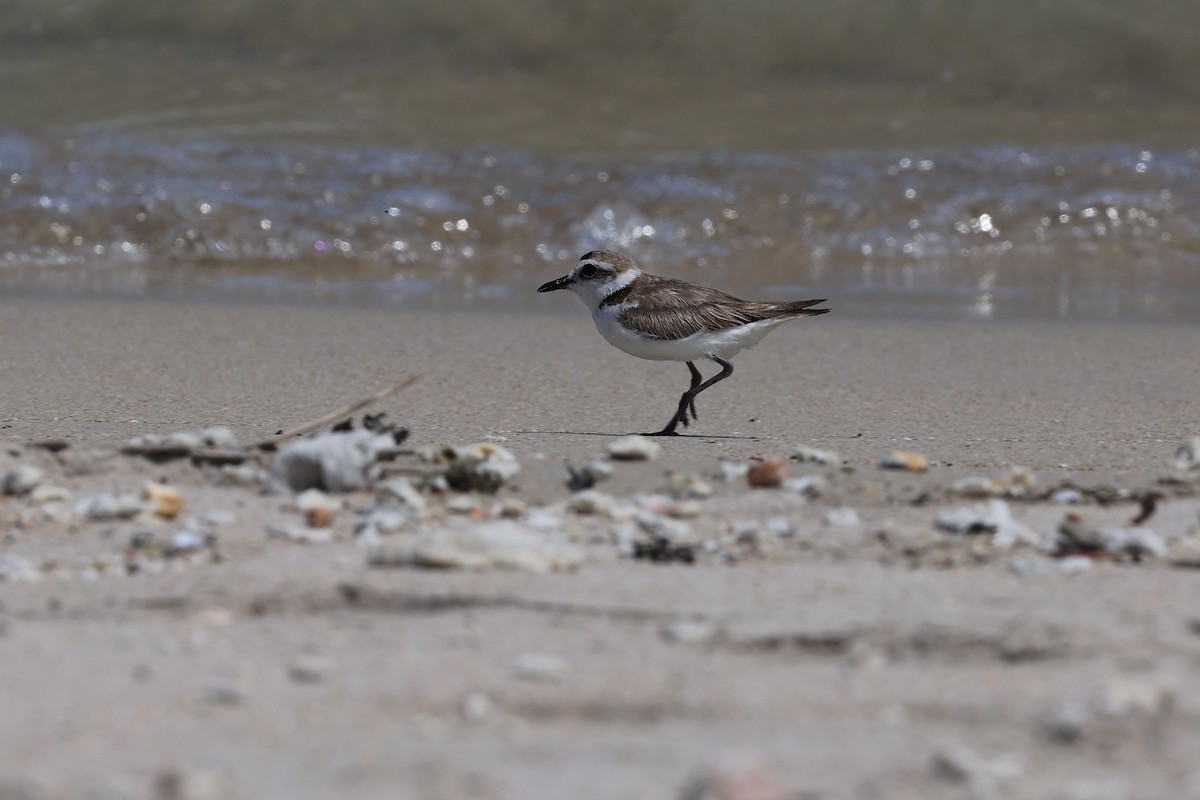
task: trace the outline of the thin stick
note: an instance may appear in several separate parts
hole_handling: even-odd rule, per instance
[[[297,427],[271,436],[253,445],[254,449],[272,449],[280,442],[290,438],[304,434],[347,416],[363,408],[380,401],[399,391],[408,387],[420,379],[421,373],[410,375],[375,394],[350,404]]]

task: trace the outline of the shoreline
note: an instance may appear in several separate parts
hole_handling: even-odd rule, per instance
[[[783,327],[735,360],[735,375],[701,397],[692,436],[662,438],[658,461],[615,463],[593,513],[578,511],[564,483],[566,467],[603,459],[615,436],[661,425],[688,380],[683,365],[636,361],[602,342],[586,313],[492,314],[0,298],[1,473],[22,464],[42,470],[41,491],[0,497],[0,682],[11,688],[0,733],[0,784],[33,797],[411,797],[580,798],[713,796],[775,800],[804,796],[956,797],[969,787],[1003,787],[1015,796],[1182,797],[1200,785],[1194,761],[1195,566],[1200,563],[1198,471],[1161,485],[1178,443],[1195,435],[1194,333],[1187,325],[954,323],[818,317]],[[412,431],[406,447],[430,449],[487,441],[514,454],[522,470],[496,494],[423,492],[398,529],[363,542],[388,493],[382,488],[327,496],[328,528],[306,524],[296,496],[264,492],[260,477],[232,485],[219,467],[117,454],[130,436],[229,425],[240,442],[254,441],[369,395],[412,371],[421,381],[371,408]],[[1037,492],[995,499],[1016,524],[953,534],[941,520],[986,503],[951,489],[961,478],[1013,476],[1013,464],[1033,470]],[[1140,496],[1159,492],[1157,513],[1136,535],[1163,541],[1166,552],[1064,550],[1056,538],[1071,512],[1098,530],[1128,530]],[[794,453],[799,445],[838,451],[845,464],[785,463],[817,489],[752,489],[722,468]],[[137,498],[148,480],[176,491],[184,506],[177,517],[140,507],[127,518],[87,510],[98,495]],[[533,548],[501,566],[445,544],[468,541],[547,549],[558,563]],[[926,473],[878,469],[876,461],[896,449],[922,452],[933,464]],[[686,547],[690,561],[638,557],[636,544]],[[679,479],[712,495],[662,497]],[[53,436],[69,440],[58,454],[26,443]],[[404,454],[394,466],[425,475],[430,465]],[[1064,486],[1078,487],[1076,506],[1047,499]],[[424,543],[442,543],[421,561],[405,554]],[[1129,787],[1127,794],[1079,794],[1093,787]]]

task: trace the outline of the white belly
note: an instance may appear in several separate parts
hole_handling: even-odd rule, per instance
[[[593,315],[593,319],[600,334],[612,345],[629,354],[640,358],[653,360],[688,361],[714,356],[730,359],[743,349],[753,347],[779,323],[785,321],[780,319],[760,321],[721,331],[700,333],[679,340],[663,340],[644,337],[628,330],[620,324],[615,315],[605,310],[597,310]]]

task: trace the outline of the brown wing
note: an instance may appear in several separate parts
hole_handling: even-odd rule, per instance
[[[649,291],[641,296],[654,298],[641,300],[638,305],[624,309],[620,317],[648,338],[667,340],[681,339],[705,331],[718,331],[757,321],[827,313],[828,309],[814,309],[808,308],[825,300],[815,300],[783,303],[747,302],[721,291],[682,281],[643,275],[637,282],[640,296],[642,288]]]

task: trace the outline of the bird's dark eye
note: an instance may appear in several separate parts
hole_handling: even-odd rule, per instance
[[[598,272],[597,266],[587,265],[582,267],[579,273],[579,276],[584,279],[590,279],[595,277]]]

